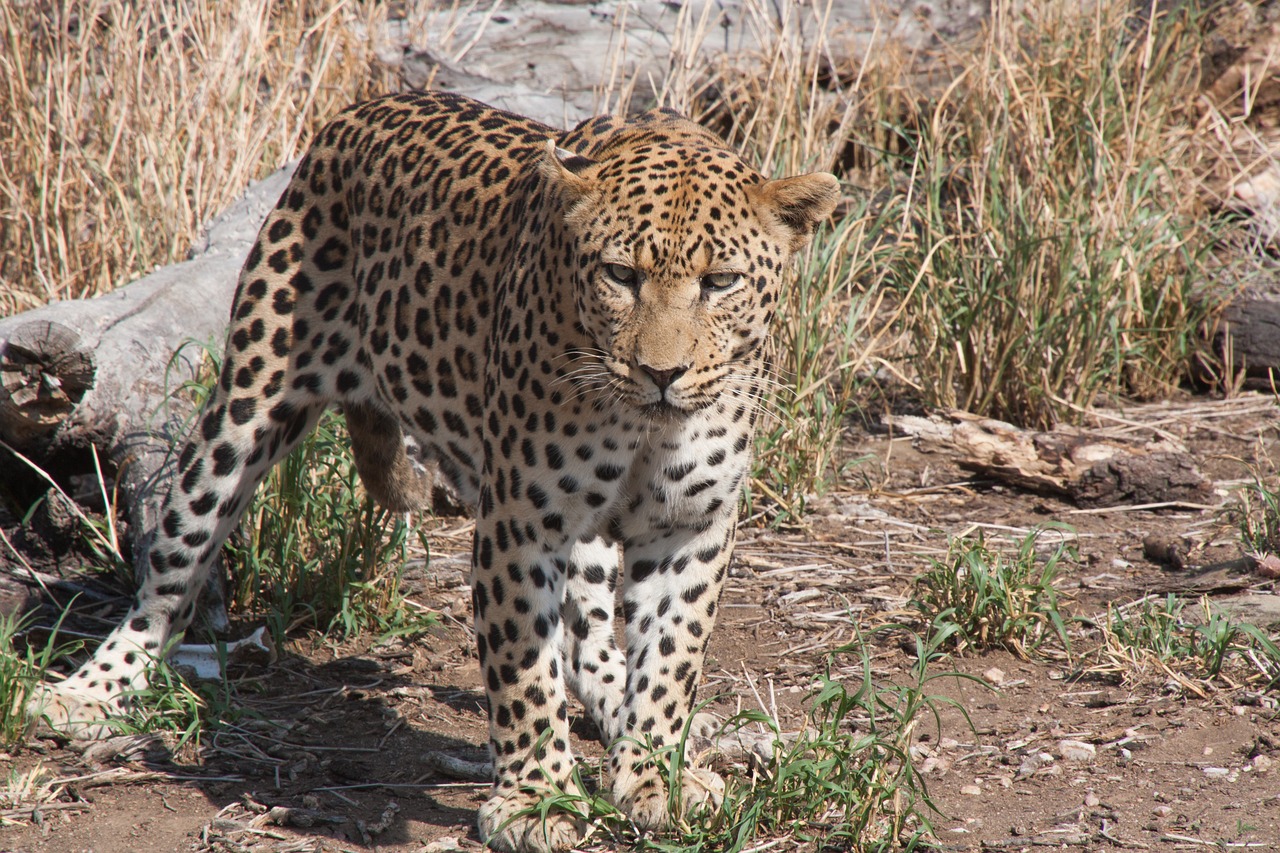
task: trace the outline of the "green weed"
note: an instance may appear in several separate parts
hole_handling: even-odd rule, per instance
[[[82,645],[79,640],[58,644],[57,635],[65,615],[65,611],[55,624],[46,643],[38,650],[28,643],[17,643],[34,623],[34,613],[22,614],[11,613],[0,617],[0,746],[9,746],[23,741],[33,721],[28,711],[28,703],[33,697],[33,691],[45,678],[46,672],[54,661],[77,652]]]
[[[221,678],[188,681],[168,661],[167,655],[153,661],[147,672],[147,685],[131,693],[127,714],[107,722],[121,734],[164,733],[176,736],[175,751],[188,744],[199,747],[203,732],[239,719],[245,713],[233,700],[231,686],[225,674],[225,659],[220,661]]]
[[[370,630],[382,633],[410,633],[427,629],[434,621],[422,608],[405,600],[400,584],[411,533],[407,518],[377,506],[357,488],[358,478],[341,414],[327,412],[313,432],[270,473],[247,508],[239,528],[226,547],[232,578],[233,599],[243,607],[264,613],[277,641],[299,623],[348,636]]]
[[[730,777],[724,805],[690,823],[678,843],[660,850],[740,851],[755,837],[785,835],[826,847],[868,850],[913,848],[932,833],[931,816],[937,811],[928,794],[925,782],[910,761],[909,751],[922,718],[931,717],[938,725],[942,706],[956,707],[967,720],[967,711],[955,701],[928,692],[931,681],[958,674],[931,672],[949,638],[950,628],[916,639],[916,662],[902,683],[885,683],[873,676],[869,651],[861,638],[832,652],[827,673],[820,678],[803,730],[793,742],[775,741],[775,761],[753,774]],[[831,670],[849,658],[854,658],[856,673]]]
[[[1236,502],[1227,509],[1226,516],[1238,529],[1244,550],[1253,555],[1280,554],[1280,484],[1260,476],[1255,472],[1254,481],[1241,487],[1235,491]]]
[[[916,637],[916,662],[902,683],[885,683],[873,675],[869,651],[861,638],[834,651],[813,695],[803,730],[794,738],[782,738],[776,722],[759,711],[740,712],[724,725],[724,733],[757,724],[768,726],[774,737],[774,755],[768,766],[718,768],[725,774],[726,788],[722,804],[688,812],[679,801],[677,785],[669,804],[674,828],[666,834],[640,836],[619,811],[578,776],[577,792],[560,792],[542,804],[541,815],[554,808],[592,822],[593,831],[638,851],[673,853],[740,853],[759,838],[790,837],[821,849],[915,849],[932,833],[931,817],[936,811],[923,780],[908,758],[918,725],[929,716],[939,725],[943,706],[955,707],[967,721],[967,710],[953,700],[929,693],[930,683],[944,677],[974,678],[952,672],[932,672],[955,627],[947,627],[927,638]],[[669,784],[687,764],[684,737],[679,743],[653,752],[653,759],[666,769]]]
[[[1185,680],[1211,681],[1222,677],[1227,666],[1234,665],[1242,679],[1262,681],[1268,688],[1280,682],[1280,646],[1278,640],[1254,625],[1236,621],[1202,597],[1196,617],[1186,613],[1185,601],[1170,592],[1163,598],[1151,596],[1122,608],[1109,608],[1104,621],[1100,623],[1103,643],[1099,653],[1105,662],[1102,668],[1122,673],[1131,678],[1152,668]]]
[[[988,548],[984,536],[952,540],[945,561],[931,560],[931,568],[916,580],[910,605],[936,630],[953,627],[950,637],[957,648],[983,649],[1002,646],[1025,658],[1052,636],[1069,649],[1066,625],[1059,609],[1058,593],[1054,585],[1062,560],[1076,560],[1076,546],[1061,540],[1042,562],[1037,556],[1036,545],[1045,528],[1039,528],[1019,540],[1015,554],[1010,555]]]

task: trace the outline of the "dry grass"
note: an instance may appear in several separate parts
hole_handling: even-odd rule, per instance
[[[181,0],[142,4],[121,0],[18,0],[0,5],[0,152],[0,317],[52,300],[97,295],[184,254],[204,221],[221,210],[253,180],[300,153],[316,125],[353,100],[385,84],[368,33],[378,33],[385,5],[315,0]]]
[[[897,127],[906,155],[896,165],[911,179],[900,213],[907,233],[901,288],[907,298],[916,382],[926,400],[1037,427],[1078,418],[1101,393],[1147,398],[1169,392],[1185,377],[1205,319],[1217,306],[1202,292],[1208,255],[1225,227],[1214,222],[1204,180],[1220,160],[1221,147],[1200,123],[1199,74],[1204,35],[1193,3],[1147,16],[1127,2],[1080,4],[1046,1],[996,4],[989,30],[962,72],[941,95],[922,96],[914,116],[878,118]],[[924,287],[912,287],[917,268],[926,269]]]

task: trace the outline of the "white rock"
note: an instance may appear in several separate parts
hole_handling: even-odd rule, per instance
[[[1005,677],[1004,671],[996,667],[991,667],[984,672],[984,678],[993,685],[998,685],[1003,684]]]
[[[1205,775],[1210,778],[1217,779],[1225,778],[1230,774],[1230,770],[1228,768],[1218,767],[1203,767],[1202,770]]]
[[[1275,761],[1266,755],[1258,755],[1252,761],[1252,765],[1254,772],[1263,773],[1270,771],[1275,765]]]
[[[961,787],[960,792],[962,794],[972,796],[979,796],[982,794],[982,790],[978,784],[970,784]]]
[[[447,836],[436,841],[428,843],[423,850],[423,853],[455,853],[455,851],[462,851],[458,838]]]
[[[945,758],[941,758],[934,756],[930,756],[923,761],[919,768],[920,773],[926,777],[939,778],[945,775],[949,768],[949,762]]]
[[[1096,747],[1092,744],[1076,740],[1064,739],[1058,742],[1059,753],[1063,759],[1070,762],[1085,763],[1094,761],[1096,757]]]
[[[1025,778],[1031,776],[1043,765],[1038,756],[1028,755],[1023,758],[1017,773],[1017,778]]]

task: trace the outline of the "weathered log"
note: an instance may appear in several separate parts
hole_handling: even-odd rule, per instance
[[[200,347],[183,346],[190,341],[222,346],[238,273],[262,221],[288,182],[292,170],[285,169],[256,184],[209,227],[203,244],[192,251],[190,258],[95,299],[57,302],[0,321],[0,441],[36,460],[55,460],[61,452],[93,446],[116,468],[118,497],[125,512],[127,541],[138,561],[147,554],[143,538],[155,525],[175,446],[192,411],[189,401],[174,392],[198,374],[202,360]]]
[[[1010,424],[958,411],[950,411],[931,418],[907,416],[893,418],[892,429],[915,437],[917,446],[924,452],[943,449],[956,454],[958,463],[964,468],[1024,490],[1068,499],[1080,506],[1092,507],[1173,502],[1203,503],[1212,493],[1212,485],[1200,474],[1191,456],[1171,442],[1141,440],[1093,434],[1065,427],[1049,432],[1032,432]]]

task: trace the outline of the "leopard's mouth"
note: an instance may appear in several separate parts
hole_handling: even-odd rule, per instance
[[[638,405],[637,410],[645,417],[656,423],[671,423],[689,418],[710,407],[714,401],[700,397],[694,400],[686,399],[676,403],[665,397],[659,400]]]
[[[675,405],[664,398],[657,401],[641,405],[639,409],[642,415],[651,419],[668,421],[685,417],[691,413]]]

